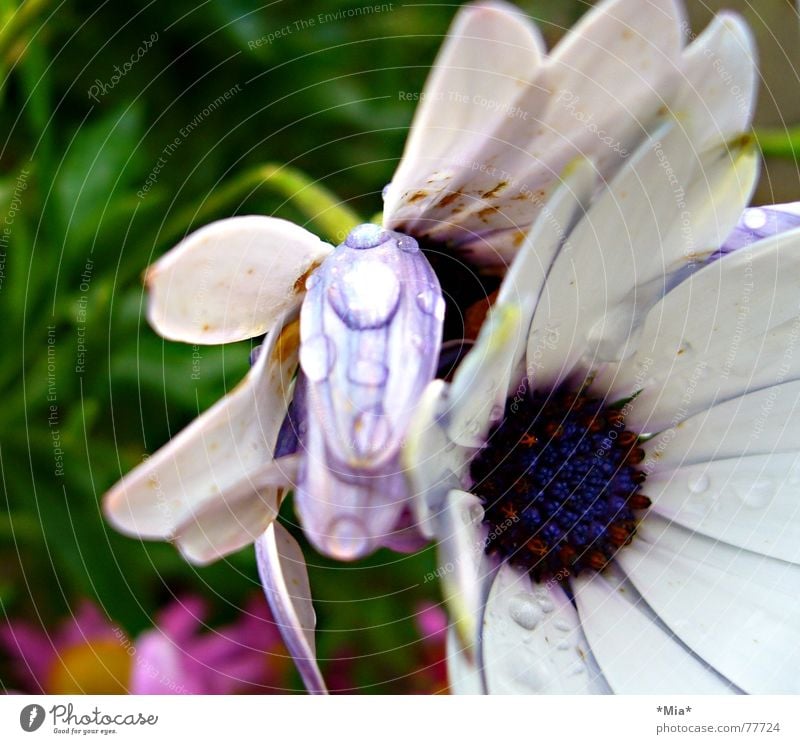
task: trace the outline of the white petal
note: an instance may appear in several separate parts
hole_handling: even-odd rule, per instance
[[[446,644],[447,654],[448,681],[451,694],[464,695],[481,695],[486,693],[485,686],[480,668],[475,664],[476,653],[467,653],[462,647],[454,630],[451,627],[448,631]]]
[[[653,510],[677,523],[715,539],[745,549],[794,563],[800,563],[800,500],[797,495],[800,484],[800,454],[793,452],[732,458],[677,468],[674,472],[662,471],[648,476],[645,491],[653,501]]]
[[[148,319],[158,333],[166,338],[198,344],[226,343],[254,337],[267,331],[283,313],[299,304],[305,291],[304,279],[332,248],[304,229],[284,220],[262,216],[241,216],[215,222],[191,234],[147,271],[146,282],[150,295]]]
[[[800,325],[797,299],[800,283],[800,229],[775,236],[730,254],[699,271],[670,292],[647,316],[638,353],[618,366],[605,369],[595,380],[595,387],[608,393],[612,399],[621,399],[642,391],[628,406],[627,425],[644,432],[660,431],[712,405],[745,393],[800,378],[800,353],[795,349]]]
[[[203,504],[184,522],[176,527],[174,541],[186,559],[196,564],[209,563],[253,543],[265,530],[277,514],[283,493],[296,483],[297,458],[293,456],[269,462],[253,473],[245,476],[222,494],[220,498],[210,500]]]
[[[463,648],[474,650],[477,646],[478,629],[484,597],[483,586],[491,570],[484,551],[485,544],[481,527],[483,509],[477,497],[464,491],[452,490],[448,495],[444,511],[440,518],[438,551],[439,561],[438,572],[444,598],[456,632]]]
[[[648,609],[629,585],[608,570],[605,575],[593,574],[589,577],[581,576],[573,583],[575,598],[583,628],[594,655],[606,679],[616,694],[730,694],[732,690],[729,684],[702,663],[654,621]]]
[[[508,392],[512,384],[511,375],[517,368],[526,345],[527,327],[519,306],[510,303],[494,306],[490,311],[482,327],[475,345],[467,355],[458,368],[451,384],[448,397],[449,417],[447,421],[447,434],[452,441],[464,446],[477,447],[482,445],[492,421],[501,418]]]
[[[218,503],[223,510],[230,494],[237,506],[230,512],[235,515],[243,494],[250,486],[250,482],[271,459],[278,431],[285,416],[291,389],[291,376],[297,364],[298,322],[290,319],[286,326],[279,323],[270,335],[254,367],[236,389],[203,414],[151,457],[117,483],[105,497],[104,509],[110,522],[124,533],[148,539],[172,539],[190,524],[195,515],[204,515]],[[247,512],[262,502],[264,518],[273,512],[275,496],[248,503]],[[226,542],[232,538],[226,533]]]
[[[413,415],[406,436],[406,445],[402,452],[403,464],[407,473],[412,494],[411,506],[419,529],[429,539],[438,536],[438,521],[445,508],[446,496],[450,490],[461,486],[461,476],[469,457],[469,452],[453,443],[447,435],[443,411],[447,404],[447,391],[449,386],[443,380],[434,380],[427,386]]]
[[[757,172],[757,161],[752,145],[739,144],[717,148],[707,153],[698,153],[686,131],[673,121],[639,149],[611,185],[596,198],[584,219],[576,226],[554,264],[531,328],[531,343],[543,347],[536,387],[557,387],[583,356],[585,369],[629,355],[647,312],[681,275],[696,269],[703,258],[716,250],[735,225],[752,192]],[[538,339],[550,339],[550,343],[542,345]]]
[[[543,43],[536,27],[513,6],[497,2],[483,2],[462,7],[455,19],[426,84],[411,129],[403,157],[386,195],[385,224],[392,229],[401,225],[416,235],[413,227],[424,228],[429,211],[447,216],[456,206],[451,198],[436,212],[435,207],[453,181],[468,177],[476,151],[484,146],[486,137],[495,129],[502,118],[509,115],[524,86],[535,76],[541,61]]]
[[[669,524],[655,514],[648,514],[639,527],[634,543],[619,552],[616,559],[647,603],[673,632],[702,659],[743,691],[756,694],[769,693],[798,694],[800,687],[800,567],[726,545]]]
[[[310,693],[326,693],[326,688],[317,664],[314,635],[316,624],[316,619],[304,556],[297,542],[279,523],[273,521],[256,544],[259,573],[265,593],[286,645],[293,657],[306,687]]]
[[[507,236],[527,229],[552,191],[552,184],[568,163],[579,157],[591,159],[606,178],[615,172],[638,143],[644,139],[678,78],[682,32],[680,8],[671,0],[642,3],[637,0],[614,0],[597,4],[565,38],[546,61],[541,74],[527,87],[515,107],[517,114],[503,121],[474,162],[468,181],[450,186],[464,197],[450,206],[462,209],[451,221],[438,213],[431,215],[439,224],[431,229],[431,236],[462,241],[478,234],[485,244],[472,243],[482,254],[507,253]],[[463,235],[454,230],[450,223],[455,223]]]
[[[596,173],[593,164],[586,160],[578,159],[562,175],[562,181],[531,228],[501,285],[494,307],[518,306],[521,314],[520,325],[527,334],[548,275],[560,250],[579,218],[583,216],[595,185]],[[520,359],[528,352],[529,376],[535,350],[531,348],[529,338],[525,337],[521,346],[510,351],[509,355],[513,360]],[[510,380],[512,386],[520,380]]]
[[[678,466],[728,458],[741,457],[750,455],[800,451],[800,380],[768,387],[727,401],[697,414],[662,432],[643,445],[648,459],[648,471],[671,470]]]
[[[684,71],[680,91],[672,104],[672,110],[679,116],[689,111],[687,124],[699,149],[704,149],[713,143],[720,143],[734,138],[750,127],[754,109],[757,86],[756,52],[753,37],[747,25],[737,16],[723,11],[717,15],[708,26],[684,53]]]
[[[605,682],[595,667],[588,644],[581,629],[578,614],[558,582],[532,586],[528,575],[506,564],[501,567],[493,583],[484,618],[483,647],[486,682],[490,694],[556,694],[601,693],[608,691]]]

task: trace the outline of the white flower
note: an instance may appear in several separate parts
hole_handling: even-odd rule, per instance
[[[548,56],[538,30],[511,6],[492,2],[467,6],[459,12],[428,82],[402,160],[386,193],[384,229],[358,227],[345,244],[335,250],[302,228],[274,218],[250,216],[219,221],[192,234],[148,271],[149,321],[163,337],[195,344],[233,342],[267,333],[267,339],[249,375],[241,385],[115,486],[106,497],[105,512],[118,529],[141,538],[173,540],[189,560],[206,563],[257,540],[267,592],[288,624],[289,643],[303,661],[310,687],[322,688],[313,661],[313,613],[305,582],[299,595],[287,590],[286,565],[305,577],[300,551],[274,519],[285,491],[296,486],[301,523],[318,549],[343,558],[355,558],[382,544],[410,550],[420,544],[400,470],[401,445],[408,419],[426,383],[433,377],[442,321],[438,282],[415,249],[417,239],[431,256],[456,256],[499,275],[525,244],[501,293],[500,307],[516,307],[517,323],[528,321],[535,308],[534,330],[552,337],[554,317],[561,333],[535,379],[554,386],[586,361],[613,363],[632,352],[632,332],[672,283],[697,267],[704,253],[719,247],[747,201],[757,167],[746,143],[736,138],[749,126],[755,77],[749,35],[737,18],[724,14],[686,48],[681,7],[670,0],[611,0],[599,3]],[[616,183],[598,199],[581,244],[587,246],[599,222],[615,244],[599,238],[584,253],[574,285],[569,283],[574,265],[556,229],[571,229],[599,177]],[[388,273],[351,254],[363,249],[391,252],[380,261],[396,268],[398,304],[388,308]],[[328,326],[315,284],[344,298],[336,328]],[[458,375],[480,386],[492,380],[471,360]],[[645,194],[666,203],[636,212],[633,224],[629,207]],[[386,339],[367,338],[373,322],[346,320],[381,316]],[[283,446],[287,423],[301,430],[295,452]],[[676,217],[675,181],[683,190],[686,217]],[[530,294],[548,274],[541,303]],[[356,270],[337,280],[337,260]],[[575,173],[569,187],[560,185],[566,167]],[[589,159],[594,170],[571,164],[577,157]],[[496,401],[481,399],[479,420]],[[490,367],[509,379],[513,371],[502,364]],[[375,239],[356,247],[364,229]],[[354,392],[349,383],[368,386],[372,393]],[[451,318],[468,308],[455,305]]]

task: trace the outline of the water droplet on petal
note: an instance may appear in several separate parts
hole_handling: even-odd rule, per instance
[[[305,287],[306,291],[310,291],[319,283],[320,279],[319,274],[315,272],[308,276],[305,282]]]
[[[691,476],[688,481],[688,488],[691,493],[696,494],[704,493],[710,487],[710,478],[704,473],[702,474]]]
[[[374,248],[387,241],[390,237],[383,229],[380,225],[366,223],[353,228],[345,239],[345,243],[348,247],[359,250]]]
[[[403,235],[399,235],[396,240],[399,249],[407,253],[415,253],[419,252],[419,247],[416,240],[409,236]]]
[[[321,382],[325,380],[332,370],[335,358],[335,348],[333,343],[327,336],[317,335],[306,339],[301,343],[299,358],[300,364],[307,378],[312,382]]]
[[[351,560],[365,553],[370,546],[366,529],[358,520],[350,517],[340,517],[331,523],[328,530],[328,548],[335,557],[341,560]]]
[[[746,227],[755,230],[763,228],[767,221],[767,214],[761,209],[754,208],[752,209],[745,210],[744,217],[744,222]]]
[[[353,440],[354,448],[360,456],[367,457],[380,452],[385,448],[391,437],[391,426],[382,408],[360,412],[356,417],[353,426]]]
[[[569,641],[562,639],[556,644],[556,648],[559,650],[565,651],[570,649],[571,645]]]
[[[570,624],[563,620],[556,620],[553,624],[556,629],[562,632],[567,632],[571,630]]]
[[[392,185],[391,182],[390,182],[383,187],[382,192],[382,198],[385,202],[386,198],[387,200],[388,194]]]
[[[253,348],[250,353],[249,361],[251,366],[255,366],[256,363],[261,353],[262,349],[262,345],[258,345]]]
[[[352,264],[343,275],[328,287],[328,299],[335,312],[349,328],[356,330],[374,329],[388,324],[398,307],[401,292],[400,283],[393,270],[384,264],[374,261],[359,261]]]
[[[520,626],[528,630],[533,630],[542,619],[542,610],[540,606],[530,595],[521,593],[511,598],[509,605],[509,612],[512,619]]]
[[[435,317],[440,320],[444,319],[445,305],[444,300],[440,293],[432,288],[426,288],[417,295],[417,303],[421,310],[427,314]]]
[[[748,485],[738,485],[733,488],[744,505],[750,508],[757,509],[766,507],[771,501],[775,492],[775,488],[773,483],[770,479],[762,478]]]

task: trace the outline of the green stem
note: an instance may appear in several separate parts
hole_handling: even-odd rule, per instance
[[[300,171],[280,164],[264,164],[243,173],[216,191],[197,209],[185,209],[168,222],[160,237],[167,241],[171,241],[182,235],[190,225],[218,213],[226,206],[237,201],[255,189],[265,186],[285,198],[306,216],[323,238],[337,244],[342,242],[348,231],[362,221],[355,212],[341,202],[327,189],[312,181]]]
[[[49,0],[26,0],[11,14],[5,19],[0,31],[0,58],[5,59],[14,45],[18,43],[27,27],[31,25],[48,5]]]
[[[800,125],[791,128],[777,129],[757,129],[754,133],[758,144],[764,157],[770,157],[792,159],[800,158]]]

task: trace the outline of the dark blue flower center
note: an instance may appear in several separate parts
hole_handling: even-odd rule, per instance
[[[631,541],[636,529],[637,513],[650,506],[650,499],[639,491],[647,475],[636,466],[645,458],[636,434],[625,429],[624,412],[585,395],[559,392],[546,395],[526,392],[507,401],[504,418],[492,431],[487,443],[471,462],[472,489],[483,502],[487,528],[486,551],[530,571],[534,580],[561,579],[584,570],[601,570],[619,549]]]

